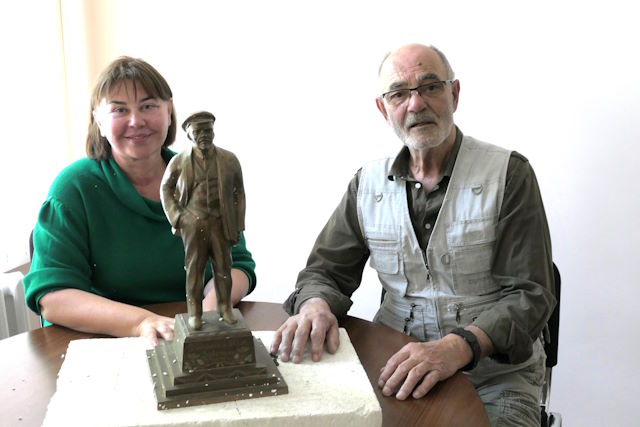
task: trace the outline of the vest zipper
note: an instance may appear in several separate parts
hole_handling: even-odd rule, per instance
[[[403,333],[410,336],[411,332],[409,324],[412,324],[414,319],[414,310],[417,305],[415,303],[411,303],[411,307],[410,311],[409,316],[404,319],[405,322],[403,330]]]
[[[451,312],[455,312],[456,325],[460,326],[461,314],[462,311],[485,304],[489,302],[496,301],[501,298],[498,296],[492,296],[489,298],[485,298],[481,300],[469,303],[460,303],[462,302],[455,303],[451,303],[447,305],[447,311]]]
[[[432,278],[430,270],[428,261],[427,252],[428,248],[424,250],[420,250],[421,255],[423,259],[423,263],[425,267],[426,273],[426,277],[427,285],[432,288],[433,287]],[[434,317],[435,329],[439,331],[440,329],[440,316],[438,308],[438,305],[435,300],[430,302],[433,306],[435,316]]]
[[[460,312],[463,306],[461,303],[451,303],[453,304],[449,304],[448,309],[449,312],[453,312],[455,310],[456,314],[455,321],[456,319],[456,323],[459,327],[461,315],[460,317]]]
[[[421,250],[421,254],[426,271],[427,275],[427,280],[430,281],[431,279],[430,269],[428,264],[426,252]]]

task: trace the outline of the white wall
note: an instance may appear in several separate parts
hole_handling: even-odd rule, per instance
[[[60,54],[62,48],[57,1],[34,0],[0,3],[0,127],[2,131],[0,163],[0,224],[2,231],[0,238],[0,272],[28,260],[28,236],[35,223],[37,212],[47,193],[48,186],[63,165],[70,161],[70,147],[66,123],[64,86],[59,83],[63,81],[63,64]]]
[[[447,53],[462,86],[456,122],[466,134],[516,150],[527,156],[537,172],[551,227],[555,258],[563,274],[560,350],[553,386],[552,407],[563,414],[567,426],[633,425],[640,378],[637,360],[639,334],[635,326],[640,290],[636,283],[640,273],[636,243],[640,238],[640,206],[634,184],[639,180],[640,61],[637,52],[637,15],[625,1],[591,2],[541,1],[525,5],[520,2],[427,1],[309,2],[256,1],[230,2],[127,0],[80,1],[62,0],[65,34],[73,35],[74,44],[65,45],[68,71],[74,76],[70,88],[72,158],[83,156],[88,81],[115,56],[124,54],[142,57],[157,67],[173,87],[179,121],[194,109],[207,108],[216,114],[216,143],[235,152],[243,165],[248,202],[246,239],[257,261],[258,287],[249,299],[281,302],[291,291],[316,236],[343,193],[350,178],[364,161],[397,152],[399,144],[375,108],[377,67],[385,51],[407,42],[433,43]],[[379,287],[373,274],[367,273],[351,314],[371,319],[379,300]],[[17,130],[17,137],[3,142],[19,155],[12,161],[19,172],[28,164],[25,152],[14,147],[44,136]],[[31,199],[9,215],[36,218]],[[36,97],[38,110],[30,115],[30,122],[55,104]],[[46,191],[51,176],[35,172],[40,186]],[[11,123],[21,120],[19,111],[9,111],[2,116]],[[95,20],[90,30],[83,29],[82,17]],[[50,144],[64,151],[65,140],[53,140]],[[180,133],[178,147],[185,147],[185,137]],[[20,91],[12,95],[22,101],[26,94]],[[7,193],[11,187],[3,183],[3,201]]]

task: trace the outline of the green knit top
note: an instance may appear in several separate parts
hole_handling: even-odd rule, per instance
[[[33,236],[34,252],[30,271],[24,279],[26,305],[39,314],[39,300],[45,293],[66,288],[75,288],[131,305],[141,305],[185,300],[184,248],[181,238],[173,235],[160,203],[140,196],[128,178],[112,158],[100,161],[85,158],[74,162],[63,170],[53,182],[46,200],[40,210]],[[232,250],[233,267],[244,271],[249,279],[249,294],[256,286],[255,263],[247,248],[244,236]],[[166,163],[176,154],[172,151],[163,149],[162,156]],[[204,277],[207,282],[211,276],[210,265]]]

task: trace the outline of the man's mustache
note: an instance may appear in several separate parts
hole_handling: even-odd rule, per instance
[[[409,128],[419,124],[428,123],[436,123],[437,119],[427,112],[421,112],[419,113],[412,113],[408,115],[405,121],[405,128]]]

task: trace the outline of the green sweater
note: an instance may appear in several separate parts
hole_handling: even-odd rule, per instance
[[[140,196],[130,181],[112,158],[105,161],[98,161],[85,158],[77,161],[65,168],[53,182],[46,200],[41,208],[33,236],[34,252],[30,271],[24,279],[26,305],[39,314],[39,300],[45,293],[66,288],[75,288],[131,305],[140,305],[185,300],[184,248],[181,238],[173,235],[160,203]],[[247,249],[243,234],[240,242],[232,249],[233,267],[244,271],[249,279],[249,293],[256,286],[255,263]],[[167,163],[175,153],[169,150],[163,150],[163,158]],[[210,265],[204,279],[208,281],[211,276]]]

